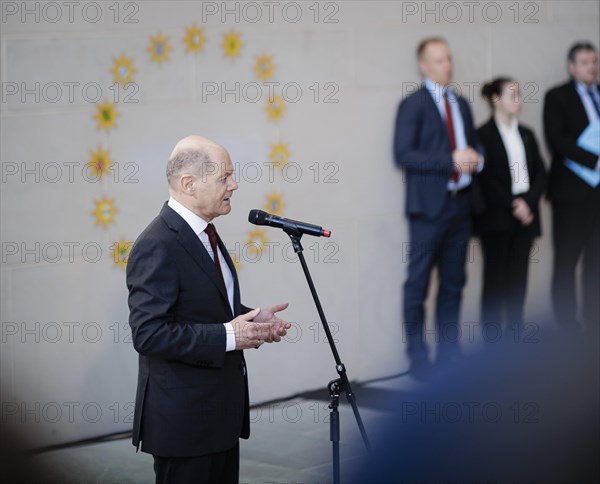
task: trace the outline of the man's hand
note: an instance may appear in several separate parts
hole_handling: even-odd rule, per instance
[[[525,200],[520,197],[514,200],[512,204],[513,212],[513,216],[519,220],[523,226],[528,226],[534,221],[534,216]]]
[[[257,308],[252,311],[241,315],[234,319],[231,323],[234,330],[236,343],[236,350],[240,350],[254,348],[271,336],[273,324],[271,323],[259,323],[252,321],[259,313],[261,308]]]
[[[466,148],[461,150],[455,150],[452,155],[453,159],[454,168],[457,172],[462,173],[470,173],[474,172],[477,168],[479,161],[479,153],[471,147]]]
[[[261,310],[258,315],[254,319],[254,321],[260,323],[270,322],[273,324],[272,339],[264,341],[269,342],[277,342],[281,341],[281,338],[287,334],[287,329],[291,328],[291,324],[282,320],[276,316],[276,313],[280,312],[286,309],[290,305],[286,302],[274,306],[265,310]]]
[[[235,334],[236,346],[236,350],[255,348],[266,342],[268,343],[281,341],[281,337],[286,335],[286,330],[290,328],[291,324],[281,320],[275,316],[275,313],[284,310],[289,304],[283,303],[266,310],[262,310],[258,307],[252,311],[239,316],[231,322]]]

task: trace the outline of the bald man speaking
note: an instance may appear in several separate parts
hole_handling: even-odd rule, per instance
[[[288,307],[286,302],[267,309],[251,309],[241,304],[238,280],[233,262],[211,221],[231,212],[231,198],[238,186],[233,177],[233,165],[227,151],[221,146],[201,136],[190,136],[178,142],[169,159],[166,172],[170,197],[158,215],[136,240],[129,257],[126,280],[129,293],[130,322],[134,348],[139,354],[139,372],[134,416],[133,445],[153,455],[156,484],[238,483],[239,479],[239,438],[249,438],[249,405],[247,373],[243,350],[259,348],[265,343],[279,342],[291,325],[275,315]]]

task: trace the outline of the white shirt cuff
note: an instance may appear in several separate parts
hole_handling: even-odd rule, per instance
[[[236,349],[236,345],[235,334],[232,324],[228,322],[224,324],[226,332],[226,352],[234,351]]]
[[[483,155],[479,154],[479,158],[477,167],[476,172],[476,173],[480,173],[483,169],[484,168],[485,160]]]

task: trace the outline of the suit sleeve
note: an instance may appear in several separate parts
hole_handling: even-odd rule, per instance
[[[437,153],[424,151],[419,148],[419,138],[422,122],[420,105],[416,94],[402,102],[399,107],[396,120],[394,140],[394,156],[396,165],[405,169],[408,173],[445,175],[451,176],[453,172],[453,162],[451,154],[444,152]]]
[[[493,141],[494,137],[490,135],[489,124],[481,127],[476,131],[477,134],[476,143],[480,145],[478,150],[485,151],[488,157],[487,161],[484,165],[482,171],[474,175],[474,181],[481,183],[482,186],[489,187],[496,206],[502,206],[510,210],[514,199],[511,191],[504,190],[498,176],[494,172],[494,166],[498,164],[493,162],[497,156],[497,150],[502,147],[495,146]]]
[[[526,201],[530,208],[536,207],[541,197],[546,190],[547,180],[546,170],[540,154],[537,142],[533,133],[533,132],[529,133],[529,137],[531,148],[531,152],[534,159],[533,164],[535,170],[534,174],[530,174],[530,188],[528,192],[522,196],[525,201]]]
[[[550,91],[546,96],[544,106],[544,127],[547,141],[552,150],[562,158],[568,158],[592,169],[595,169],[598,158],[597,156],[577,146],[577,137],[573,136],[569,130],[568,121],[566,114],[568,107],[562,97],[560,91]]]
[[[461,98],[461,102],[463,103],[465,108],[464,111],[466,114],[466,119],[464,121],[468,128],[470,135],[468,138],[468,142],[471,147],[478,152],[483,159],[483,164],[485,163],[485,159],[486,153],[485,147],[480,138],[480,134],[474,125],[472,113],[469,105],[467,101]],[[483,169],[483,165],[480,170]]]
[[[197,321],[178,321],[172,311],[178,296],[178,276],[175,264],[169,260],[166,246],[157,241],[146,238],[139,241],[133,247],[127,269],[127,284],[129,291],[130,322],[134,347],[139,354],[169,360],[173,360],[204,367],[220,367],[224,364],[226,344],[226,332],[223,324],[203,324]]]

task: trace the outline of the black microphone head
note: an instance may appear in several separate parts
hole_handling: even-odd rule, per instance
[[[249,212],[249,214],[248,221],[253,224],[258,225],[265,225],[265,221],[266,217],[268,214],[262,210],[254,209]]]

